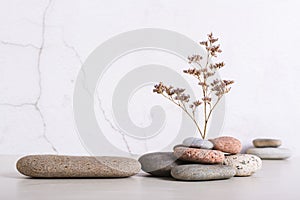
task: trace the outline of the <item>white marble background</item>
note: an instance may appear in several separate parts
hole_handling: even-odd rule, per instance
[[[291,148],[295,155],[300,155],[299,139],[300,135],[298,127],[300,110],[299,104],[300,100],[300,68],[299,64],[300,34],[299,14],[300,2],[296,0],[209,1],[189,0],[50,0],[0,0],[0,154],[56,153],[63,154],[87,154],[78,137],[73,117],[72,98],[75,80],[81,65],[90,53],[100,44],[114,35],[130,30],[148,27],[174,30],[196,40],[202,40],[210,30],[220,37],[223,47],[222,58],[227,62],[227,68],[222,71],[222,76],[234,79],[236,83],[231,93],[227,98],[226,118],[222,134],[235,136],[241,139],[245,145],[249,145],[252,139],[259,136],[281,138],[285,146]]]

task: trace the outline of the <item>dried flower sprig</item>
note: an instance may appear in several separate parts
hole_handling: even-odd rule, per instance
[[[220,44],[215,44],[218,40],[218,38],[214,38],[212,33],[210,33],[207,40],[200,42],[200,45],[204,46],[206,53],[206,65],[201,64],[202,59],[203,61],[203,56],[196,54],[188,57],[188,63],[194,66],[193,67],[183,71],[183,72],[196,78],[199,86],[201,87],[202,93],[202,98],[191,103],[189,103],[190,99],[190,95],[185,93],[185,89],[179,88],[175,88],[172,86],[166,86],[161,82],[154,86],[153,92],[159,94],[160,94],[181,108],[192,120],[196,126],[202,138],[205,139],[207,135],[207,128],[209,120],[214,110],[224,95],[228,93],[231,89],[230,85],[235,82],[231,80],[222,80],[218,78],[213,79],[213,78],[217,71],[225,66],[224,62],[211,63],[211,59],[217,57],[222,51],[220,48]],[[203,105],[204,120],[203,131],[196,118],[195,113]],[[216,97],[216,101],[214,103],[212,100],[214,95]]]

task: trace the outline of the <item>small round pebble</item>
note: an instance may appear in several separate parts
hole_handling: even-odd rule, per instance
[[[233,137],[227,136],[223,136],[214,139],[210,139],[210,140],[213,144],[214,145],[214,149],[224,152],[232,154],[235,154],[240,153],[241,149],[242,151],[242,146],[241,142],[237,139]]]
[[[262,167],[262,162],[260,158],[254,155],[246,154],[236,154],[238,155],[234,155],[226,156],[224,162],[225,165],[228,165],[236,169],[236,175],[234,176],[250,176],[253,174]]]
[[[255,139],[254,141],[253,139],[253,144],[254,146],[259,148],[270,147],[276,147],[274,148],[281,146],[282,143],[281,140],[277,139]]]
[[[182,144],[187,146],[190,147],[205,149],[212,149],[213,147],[213,143],[207,140],[205,140],[198,138],[192,137],[188,137],[190,138],[186,138],[182,143]]]
[[[178,160],[178,158],[174,156],[173,152],[153,152],[155,153],[150,153],[142,155],[138,160],[141,164],[142,168],[143,171],[148,173],[154,176],[163,177],[170,177],[171,175],[170,173],[172,168],[178,165],[183,163],[183,161]]]
[[[223,153],[223,152],[215,150],[200,149],[196,148],[180,147],[176,147],[174,151],[174,155],[180,159],[180,160],[193,162],[198,163],[216,164],[221,163],[223,162],[225,157]]]
[[[16,166],[18,171],[25,176],[43,178],[83,178],[87,177],[96,178],[107,178],[128,177],[136,174],[140,171],[141,167],[140,163],[136,160],[131,158],[119,157],[110,157],[104,156],[100,157],[84,156],[71,156],[49,155],[32,155],[30,156],[26,156],[18,160]]]
[[[289,149],[283,148],[250,148],[245,152],[248,154],[252,154],[257,156],[261,158],[261,159],[276,160],[282,160],[287,159],[291,156],[291,152]]]
[[[222,165],[207,165],[195,164],[191,164],[189,165],[182,165],[174,167],[171,171],[171,173],[172,177],[178,180],[191,181],[196,181],[215,180],[226,179],[230,178],[234,176],[236,172],[234,168],[230,166]]]

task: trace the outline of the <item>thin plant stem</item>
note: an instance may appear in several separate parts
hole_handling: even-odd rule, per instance
[[[204,135],[203,135],[201,130],[197,122],[193,116],[188,112],[185,106],[181,106],[185,104],[180,105],[182,104],[180,104],[175,102],[174,99],[170,98],[167,96],[163,94],[162,94],[165,98],[169,100],[178,106],[191,118],[193,122],[196,126],[202,138],[204,139]]]

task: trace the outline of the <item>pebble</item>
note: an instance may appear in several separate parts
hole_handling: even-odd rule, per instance
[[[253,174],[262,167],[262,160],[258,157],[254,155],[246,154],[236,154],[238,155],[234,155],[226,156],[224,162],[225,165],[228,165],[236,169],[236,175],[234,176],[250,176]]]
[[[149,153],[141,156],[138,160],[141,164],[142,168],[143,171],[153,175],[153,176],[164,177],[170,177],[171,175],[170,173],[172,168],[178,165],[183,163],[183,161],[178,160],[178,158],[174,156],[173,152],[156,152],[154,153]]]
[[[174,155],[180,159],[180,160],[193,162],[198,163],[216,164],[221,163],[224,161],[225,157],[223,153],[223,152],[215,150],[200,149],[196,148],[180,147],[176,147],[174,151]]]
[[[281,140],[275,139],[255,139],[254,141],[253,139],[253,144],[254,146],[259,148],[266,147],[277,147],[281,146],[282,142],[281,144]]]
[[[182,143],[184,145],[189,146],[187,147],[192,147],[204,149],[212,149],[213,147],[213,143],[207,140],[205,140],[198,138],[192,137],[188,137],[190,138],[186,138]]]
[[[208,140],[211,141],[213,143],[214,147],[214,149],[224,152],[232,154],[235,154],[240,153],[241,149],[242,151],[242,146],[241,142],[237,139],[233,137],[225,136],[224,136],[213,139]]]
[[[266,147],[268,148],[250,148],[245,152],[248,154],[252,154],[257,156],[261,158],[262,159],[277,160],[281,160],[289,158],[291,156],[291,152],[289,149],[283,148],[270,148]]]
[[[108,157],[104,156],[102,157],[80,156],[71,156],[49,155],[29,155],[31,156],[26,156],[18,160],[16,166],[18,171],[22,174],[26,176],[32,177],[47,178],[77,178],[82,177],[105,178],[124,177],[128,177],[136,174],[140,171],[141,167],[140,163],[134,159],[122,157]]]
[[[182,165],[174,167],[171,171],[171,173],[172,177],[178,180],[191,181],[196,181],[213,180],[226,179],[230,178],[234,176],[236,172],[234,168],[230,166],[222,165],[207,165],[195,164],[191,164],[189,165]]]

